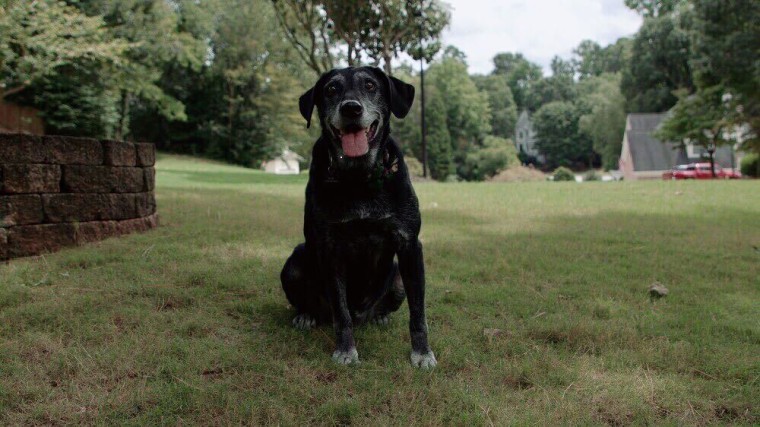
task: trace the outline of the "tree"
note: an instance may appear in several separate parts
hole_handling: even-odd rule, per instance
[[[347,54],[346,58],[349,65],[356,65],[364,54],[378,66],[382,60],[387,74],[392,74],[392,62],[402,51],[418,59],[420,42],[426,46],[422,54],[429,60],[438,51],[440,33],[449,23],[450,13],[445,4],[437,0],[423,0],[416,4],[403,0],[374,0],[363,2],[349,2],[333,0],[314,1],[272,0],[276,11],[276,16],[288,40],[308,66],[319,75],[332,68],[338,63],[339,46],[344,47]],[[415,16],[421,13],[421,18]]]
[[[652,17],[656,17],[673,12],[680,3],[684,3],[684,0],[625,0],[625,5],[636,11],[643,16],[648,18]]]
[[[551,66],[553,73],[551,76],[540,79],[533,84],[526,100],[526,108],[532,111],[536,111],[542,106],[551,102],[560,101],[571,102],[575,102],[577,96],[575,84],[573,67],[571,63],[555,56],[552,61]]]
[[[333,68],[337,62],[335,53],[337,42],[322,1],[318,0],[272,0],[275,12],[275,16],[286,38],[292,47],[307,66],[313,70],[318,76]]]
[[[392,74],[392,60],[402,52],[406,52],[415,59],[419,59],[420,43],[427,48],[422,50],[424,58],[429,61],[440,47],[440,34],[450,21],[450,13],[448,7],[443,3],[437,0],[421,0],[417,2],[411,2],[407,0],[373,0],[367,2],[375,15],[374,24],[364,42],[364,52],[377,63],[382,58],[386,74]]]
[[[512,138],[514,134],[518,113],[506,76],[502,74],[494,74],[485,76],[471,76],[478,89],[487,95],[491,113],[491,122],[492,134],[504,138]]]
[[[724,96],[726,92],[722,86],[717,86],[701,90],[692,95],[682,94],[680,100],[671,111],[671,115],[662,123],[656,134],[658,138],[664,141],[675,141],[683,144],[690,143],[701,146],[709,153],[712,175],[716,177],[714,165],[714,152],[721,145],[732,142],[731,136],[731,113],[730,104]]]
[[[498,53],[493,59],[495,68],[493,74],[505,75],[509,86],[519,111],[528,108],[530,93],[534,84],[538,81],[542,79],[543,74],[540,66],[529,61],[519,53]]]
[[[54,0],[28,2],[24,1],[11,1],[4,7],[0,7],[0,60],[0,99],[21,92],[42,79],[58,72],[61,67],[77,63],[87,63],[91,66],[102,66],[111,65],[119,62],[128,45],[120,41],[112,40],[103,28],[103,21],[98,17],[88,17],[73,8]]]
[[[468,180],[481,181],[495,175],[499,172],[507,168],[511,165],[518,164],[517,153],[512,140],[489,135],[484,138],[482,146],[472,147],[465,157],[464,163],[460,168],[460,176]]]
[[[541,107],[535,114],[533,118],[537,136],[537,147],[539,152],[545,156],[547,166],[551,168],[559,166],[569,166],[592,163],[594,155],[590,139],[579,133],[579,120],[582,112],[570,102],[555,101]]]
[[[665,15],[652,18],[647,18],[633,40],[630,63],[623,73],[621,89],[627,100],[627,111],[632,112],[660,112],[667,111],[678,101],[674,94],[676,90],[683,89],[692,92],[694,88],[689,61],[691,48],[689,34],[679,24],[679,17],[674,15]]]
[[[579,130],[591,139],[593,150],[601,155],[603,168],[610,170],[617,167],[622,147],[622,141],[625,128],[626,117],[625,108],[625,99],[620,91],[620,75],[606,73],[596,77],[592,77],[585,80],[580,84],[580,103],[584,104],[587,113],[582,115],[579,120]]]
[[[430,88],[435,88],[436,93],[431,93],[431,98],[436,96],[445,97],[446,117],[446,122],[454,150],[455,158],[461,161],[469,146],[480,142],[491,130],[491,115],[487,95],[477,89],[476,85],[468,74],[466,65],[454,57],[444,57],[438,62],[431,65],[428,70]]]
[[[714,87],[722,87],[730,101],[732,125],[738,130],[744,130],[741,139],[746,150],[760,153],[760,69],[756,60],[760,55],[760,3],[750,0],[695,0],[690,10],[692,18],[690,32],[692,37],[694,56],[692,60],[697,91],[708,91]],[[710,99],[709,93],[701,97]],[[722,105],[715,105],[719,110]]]
[[[622,38],[604,48],[594,41],[588,40],[582,41],[577,48],[573,50],[573,57],[572,61],[574,70],[580,80],[586,79],[606,73],[617,73],[623,70],[627,66],[630,59],[630,39]]]
[[[446,107],[441,96],[433,96],[426,109],[427,117],[426,123],[428,131],[427,134],[427,144],[428,164],[432,178],[441,181],[445,180],[450,175],[454,173],[451,138],[449,132],[446,119]]]

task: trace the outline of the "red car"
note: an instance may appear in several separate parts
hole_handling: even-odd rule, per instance
[[[670,171],[663,173],[663,179],[669,180],[686,179],[737,179],[741,178],[741,174],[733,169],[723,168],[716,164],[715,167],[715,176],[714,178],[711,170],[710,163],[691,163],[676,166]]]

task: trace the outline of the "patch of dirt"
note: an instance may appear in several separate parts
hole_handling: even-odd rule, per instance
[[[332,383],[336,381],[337,379],[337,373],[335,372],[331,372],[327,371],[329,372],[318,372],[315,377],[319,382],[326,383]]]
[[[503,384],[513,389],[518,390],[526,390],[532,388],[533,384],[524,374],[516,375],[507,375],[502,381]]]
[[[488,180],[492,182],[531,182],[546,181],[547,175],[537,169],[520,165],[521,166],[514,166],[501,172]]]

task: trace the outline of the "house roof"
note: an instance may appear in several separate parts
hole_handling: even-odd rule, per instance
[[[671,169],[676,164],[683,163],[687,161],[686,157],[681,148],[674,144],[668,143],[663,143],[652,136],[651,132],[643,131],[633,131],[629,130],[626,133],[633,162],[634,170],[639,171],[655,171]]]

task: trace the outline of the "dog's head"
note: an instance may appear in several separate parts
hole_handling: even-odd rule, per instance
[[[322,136],[328,143],[328,148],[335,167],[342,169],[365,169],[374,165],[387,140],[389,129],[390,113],[401,119],[406,116],[412,104],[414,96],[414,87],[395,78],[387,76],[381,69],[373,67],[358,67],[332,70],[322,75],[313,88],[302,95],[299,101],[300,112],[310,126],[312,111],[316,105],[322,129]]]

